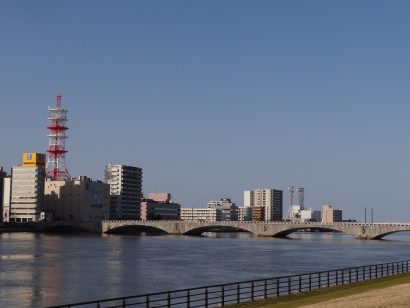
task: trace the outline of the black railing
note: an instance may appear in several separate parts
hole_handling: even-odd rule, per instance
[[[171,308],[220,307],[226,305],[278,297],[291,294],[304,292],[334,286],[349,284],[362,281],[395,275],[408,272],[410,260],[403,261],[341,269],[311,273],[247,281],[202,287],[124,297],[93,301],[84,302],[50,307],[48,308],[75,307],[95,307],[102,308],[126,307],[157,308],[164,307]]]

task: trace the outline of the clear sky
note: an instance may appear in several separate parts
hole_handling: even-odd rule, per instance
[[[409,141],[410,63],[410,5],[408,1],[64,1],[3,1],[0,5],[0,164],[8,168],[19,163],[22,151],[46,151],[47,107],[53,105],[56,92],[63,90],[63,105],[69,109],[69,131],[67,164],[72,176],[86,175],[103,180],[104,165],[111,162],[138,166],[144,169],[144,194],[153,191],[168,191],[185,207],[205,207],[208,200],[229,197],[241,205],[243,190],[261,187],[270,187],[286,190],[288,185],[305,186],[307,206],[318,210],[327,201],[344,210],[344,218],[363,218],[364,206],[373,207],[376,221],[410,221],[410,145]],[[287,193],[283,212],[287,212]]]

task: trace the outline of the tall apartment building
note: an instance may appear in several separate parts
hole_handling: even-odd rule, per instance
[[[9,216],[10,222],[30,222],[40,220],[40,215],[43,209],[44,199],[45,166],[45,154],[37,153],[23,153],[23,164],[18,166],[13,166],[11,173],[11,193],[10,212]]]
[[[264,189],[256,189],[249,191],[244,191],[244,206],[255,207],[264,207],[264,221],[281,221],[283,216],[283,193],[281,190],[271,189],[266,188]]]
[[[140,207],[143,196],[142,191],[142,169],[137,167],[113,164],[108,164],[105,169],[105,182],[110,185],[110,219],[140,219]]]
[[[330,205],[323,205],[322,218],[322,222],[325,223],[341,222],[342,220],[342,210],[340,209],[335,209]]]

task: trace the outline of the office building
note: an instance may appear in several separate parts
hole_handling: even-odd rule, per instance
[[[97,223],[103,220],[109,219],[109,210],[110,202],[109,185],[100,181],[96,181],[84,176],[83,176],[65,181],[54,181],[48,178],[45,183],[45,211],[51,214],[53,220],[74,223],[88,223],[90,222]]]
[[[174,203],[171,200],[171,193],[148,193],[149,199],[142,199],[141,206],[141,220],[180,220],[180,204]]]
[[[341,222],[342,220],[342,210],[340,209],[335,209],[330,205],[323,205],[322,218],[322,222],[325,223]]]
[[[37,221],[40,220],[40,215],[43,209],[44,201],[45,162],[46,154],[36,153],[24,153],[22,165],[12,167],[11,176],[11,197],[9,218],[10,222],[17,222],[21,223]]]
[[[110,185],[110,219],[140,219],[140,211],[141,199],[143,198],[142,189],[142,169],[137,167],[128,166],[122,165],[108,164],[105,169],[105,182]]]
[[[218,221],[238,221],[238,207],[234,204],[236,203],[232,203],[231,199],[227,198],[221,198],[223,199],[208,202],[208,208],[215,209],[217,210],[217,217]]]
[[[244,205],[254,207],[264,207],[264,216],[263,220],[268,222],[269,221],[281,221],[283,216],[282,214],[283,210],[283,193],[281,190],[271,189],[265,188],[267,189],[256,189],[249,191],[244,191]]]
[[[153,201],[159,202],[163,202],[167,203],[171,202],[172,198],[171,193],[149,193],[148,195],[148,199],[155,200]]]
[[[241,221],[251,221],[252,219],[252,214],[251,207],[247,206],[241,206],[239,207],[238,208],[238,220]]]
[[[321,219],[322,215],[321,211],[318,211],[316,210],[312,212],[312,219],[310,219],[314,222],[321,222]]]

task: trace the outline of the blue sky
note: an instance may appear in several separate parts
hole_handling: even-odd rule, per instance
[[[54,95],[63,90],[63,105],[70,110],[67,164],[72,176],[86,175],[102,180],[104,165],[110,162],[134,165],[144,168],[144,193],[169,190],[184,207],[202,207],[208,200],[229,197],[242,204],[242,190],[260,187],[272,187],[285,190],[288,185],[305,186],[307,206],[318,210],[326,201],[344,209],[344,218],[363,218],[363,207],[373,208],[377,221],[410,221],[410,167],[409,124],[410,78],[409,4],[405,1],[73,1],[1,1],[0,6],[0,164],[7,168],[19,162],[22,151],[46,151],[47,107],[54,104]]]

